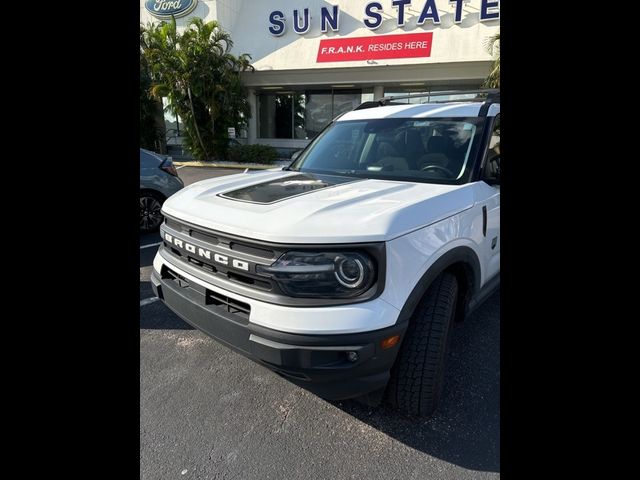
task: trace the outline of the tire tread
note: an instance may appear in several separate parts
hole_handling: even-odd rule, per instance
[[[419,303],[411,319],[395,364],[392,370],[388,391],[387,400],[398,409],[410,415],[428,416],[435,410],[441,392],[444,373],[444,366],[450,328],[455,312],[458,290],[457,277],[446,271],[436,279]]]

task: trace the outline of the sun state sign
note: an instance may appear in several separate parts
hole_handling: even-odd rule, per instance
[[[267,28],[270,34],[277,37],[285,34],[288,28],[287,23],[291,23],[293,32],[299,35],[304,35],[312,29],[312,18],[309,7],[301,8],[293,8],[292,17],[288,18],[282,10],[275,10],[269,13]],[[377,30],[384,22],[383,14],[388,17],[393,17],[393,13],[384,12],[382,3],[378,1],[370,1],[364,7],[362,22],[363,26],[370,30]],[[340,9],[338,5],[320,7],[319,22],[317,16],[314,21],[319,23],[320,30],[321,33],[340,32]],[[491,22],[500,20],[500,0],[479,0],[479,8],[473,7],[472,14],[477,16],[480,22]],[[441,21],[440,12],[437,7],[436,0],[424,0],[422,7],[414,5],[420,12],[416,19],[416,26],[427,24],[439,25]],[[391,3],[396,12],[395,24],[399,28],[403,27],[408,23],[409,15],[405,10],[409,10],[412,6],[412,0],[392,0]],[[454,6],[453,20],[454,24],[462,24],[464,7],[469,0],[448,0],[449,5]],[[441,4],[446,4],[447,0],[437,0]]]
[[[152,15],[160,19],[171,19],[172,16],[176,18],[184,17],[193,11],[197,7],[198,0],[147,0],[145,3],[145,9]]]

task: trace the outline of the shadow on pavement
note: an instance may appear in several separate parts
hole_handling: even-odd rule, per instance
[[[467,469],[491,472],[500,472],[500,345],[500,293],[496,292],[470,317],[456,326],[447,365],[445,385],[439,409],[431,419],[412,418],[395,412],[385,405],[375,408],[365,406],[353,400],[331,403],[347,413],[410,447]]]
[[[140,329],[155,329],[178,330],[193,330],[194,328],[182,320],[160,301],[156,301],[142,307],[140,313]],[[150,298],[154,297],[150,282],[140,282],[140,286],[141,298]]]
[[[153,247],[141,250],[139,256],[140,262],[140,268],[151,266],[152,264],[158,249],[158,247]]]
[[[158,232],[154,232],[152,233],[140,234],[140,247],[141,247],[139,255],[140,259],[140,268],[143,268],[152,265],[155,255],[159,247],[155,245],[161,241],[161,238]],[[147,246],[147,248],[141,248]]]

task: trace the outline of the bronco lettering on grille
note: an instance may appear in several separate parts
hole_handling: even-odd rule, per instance
[[[234,259],[226,255],[220,254],[188,243],[177,238],[170,234],[165,232],[164,237],[165,241],[196,255],[209,260],[213,259],[214,262],[227,266],[232,266],[232,267],[240,270],[249,271],[249,262]]]

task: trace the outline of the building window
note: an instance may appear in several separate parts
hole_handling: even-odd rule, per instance
[[[368,90],[357,89],[353,90],[337,89],[333,90],[308,90],[297,92],[264,93],[258,95],[259,138],[298,139],[307,140],[313,138],[338,115],[352,110],[363,102],[372,98],[372,93]]]
[[[333,110],[332,97],[332,92],[329,90],[309,90],[305,92],[306,103],[304,115],[305,119],[305,138],[314,138],[333,118],[332,114]]]
[[[258,96],[259,120],[259,134],[260,138],[279,138],[283,139],[300,138],[300,130],[304,128],[305,96],[297,93],[279,93],[277,94],[262,94]]]
[[[463,93],[451,95],[438,95],[438,93],[452,90],[461,91],[479,88],[474,86],[464,85],[466,86],[436,87],[408,88],[394,87],[385,88],[384,97],[408,96],[410,98],[405,98],[397,100],[398,103],[416,104],[427,103],[431,101],[450,101],[472,99],[476,97],[476,94],[467,94]]]

